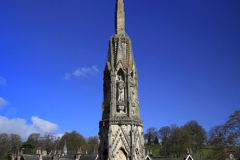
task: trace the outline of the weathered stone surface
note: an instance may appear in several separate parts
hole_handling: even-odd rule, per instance
[[[117,0],[116,6],[115,19],[115,34],[122,35],[120,36],[125,36],[125,18],[124,7],[123,0]]]
[[[42,152],[42,156],[47,156],[47,151],[45,150],[43,151]]]
[[[110,38],[108,57],[104,73],[104,101],[102,105],[102,119],[99,123],[99,160],[117,160],[119,159],[144,160],[144,143],[143,122],[140,118],[140,104],[138,100],[138,82],[137,71],[133,55],[130,37],[125,37],[125,17],[123,0],[117,0],[116,6],[115,19],[115,36]]]

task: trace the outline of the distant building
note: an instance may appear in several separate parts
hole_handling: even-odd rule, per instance
[[[12,152],[12,155],[10,156],[10,160],[98,160],[98,155],[96,154],[85,154],[86,152],[79,149],[77,151],[73,151],[61,150],[55,149],[55,151],[51,152],[51,154],[50,155],[46,155],[45,152],[45,150],[42,151],[39,147],[36,152],[36,155],[31,155],[23,154],[22,151],[18,152]]]

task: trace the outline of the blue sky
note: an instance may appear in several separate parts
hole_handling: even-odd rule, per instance
[[[103,93],[103,74],[108,52],[108,42],[114,31],[115,0],[93,0],[89,1],[71,0],[0,0],[0,133],[19,133],[25,140],[31,132],[52,132],[58,134],[62,134],[76,130],[86,137],[97,135],[99,130],[98,125],[101,118],[101,108]],[[212,126],[222,124],[228,120],[228,116],[240,108],[240,1],[236,0],[198,0],[194,1],[184,0],[144,0],[140,1],[134,0],[125,0],[126,30],[132,41],[134,56],[138,70],[140,111],[141,117],[144,123],[144,131],[150,127],[158,128],[173,124],[182,125],[191,120],[195,120],[208,131]]]

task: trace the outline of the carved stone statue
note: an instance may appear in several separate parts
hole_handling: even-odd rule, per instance
[[[124,102],[124,90],[125,84],[124,86],[124,81],[123,81],[121,76],[119,76],[119,80],[118,84],[119,82],[118,89],[118,101],[120,102]]]

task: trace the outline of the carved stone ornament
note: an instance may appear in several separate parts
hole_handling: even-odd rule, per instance
[[[130,75],[129,78],[130,82],[133,82],[133,79]]]
[[[139,155],[139,152],[137,148],[136,147],[135,153],[136,151],[136,155]]]
[[[121,113],[125,113],[124,110],[125,110],[125,106],[118,106],[119,112]]]
[[[136,103],[134,101],[131,103],[132,107],[136,107]]]
[[[135,91],[132,87],[132,94],[134,97]]]

